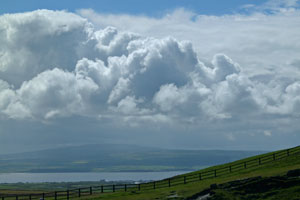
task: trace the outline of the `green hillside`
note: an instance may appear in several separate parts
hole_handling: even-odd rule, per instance
[[[175,179],[183,179],[184,176],[189,177],[197,176],[201,173],[217,169],[225,169],[230,166],[234,165],[238,166],[239,165],[243,166],[246,161],[249,166],[244,169],[235,169],[230,173],[219,174],[220,176],[209,178],[199,181],[194,181],[191,177],[190,179],[186,178],[186,184],[179,184],[173,187],[168,187],[152,190],[151,189],[139,191],[125,192],[118,192],[111,194],[103,194],[92,197],[80,198],[83,199],[96,199],[137,200],[164,199],[188,199],[194,195],[208,188],[213,184],[221,184],[236,180],[245,179],[259,176],[263,177],[280,176],[284,176],[289,170],[300,169],[300,147],[296,147],[290,152],[288,152],[291,155],[283,155],[288,151],[279,151],[253,157],[226,164],[213,167],[175,177]],[[300,199],[299,195],[300,193],[300,183],[298,177],[298,185],[290,190],[282,190],[281,198],[285,195],[289,195],[286,199],[293,199],[293,195],[298,196],[296,199]],[[266,159],[261,159],[261,165],[251,166],[251,162],[257,160],[263,157]],[[273,162],[273,155],[279,156]],[[224,194],[225,195],[229,195],[229,199],[232,198],[231,194]],[[162,183],[156,185],[163,185]],[[222,194],[222,191],[218,192]],[[259,199],[258,197],[253,199]]]
[[[264,185],[268,184],[273,185],[274,179],[280,187],[274,187],[260,193],[254,193],[250,199],[277,199],[276,195],[280,196],[280,199],[285,199],[284,196],[287,195],[288,199],[299,199],[300,189],[300,183],[299,176],[291,179],[286,180],[286,174],[291,170],[300,169],[300,146],[297,147],[269,153],[251,157],[233,162],[204,169],[190,173],[181,175],[158,181],[141,184],[114,185],[96,186],[89,188],[84,188],[65,191],[43,193],[44,199],[65,199],[88,200],[99,199],[134,200],[167,199],[197,199],[197,195],[200,195],[202,191],[209,189],[217,196],[215,199],[243,199],[247,194],[253,185]],[[28,194],[23,196],[22,195],[9,197],[5,197],[5,199],[39,199],[42,194],[29,196]],[[228,190],[229,185],[236,183],[241,186],[237,191],[233,189]],[[282,188],[281,185],[287,185],[288,187]]]

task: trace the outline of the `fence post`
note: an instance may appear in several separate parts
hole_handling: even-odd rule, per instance
[[[168,182],[168,186],[171,187],[171,179],[169,177]]]
[[[232,166],[230,164],[229,169],[230,174],[232,171]]]
[[[139,183],[138,185],[138,189],[140,192],[141,188],[141,185]]]
[[[3,198],[2,196],[2,200],[5,200],[4,196]]]
[[[69,190],[67,190],[67,200],[69,200]]]
[[[199,180],[202,180],[202,175],[203,174],[199,173]]]
[[[156,189],[156,182],[154,180],[153,185],[153,189]]]
[[[215,168],[214,172],[214,176],[217,177],[217,170]]]
[[[90,195],[92,195],[92,191],[93,193],[92,188],[92,187],[90,187]]]
[[[55,200],[57,200],[57,191],[55,191]]]
[[[287,156],[291,155],[290,154],[289,149],[287,149]]]
[[[186,176],[184,176],[184,184],[186,184]]]
[[[247,167],[246,162],[244,162],[244,167],[246,170]]]
[[[78,192],[78,197],[81,197],[81,189],[79,187]]]
[[[113,185],[113,192],[115,192],[115,185]]]
[[[273,159],[275,162],[275,153],[273,153]]]
[[[127,184],[125,184],[124,187],[125,193],[127,190]]]
[[[16,194],[16,200],[18,200],[18,196]]]
[[[261,158],[258,158],[259,161],[259,165],[261,165]]]
[[[103,193],[104,192],[103,185],[101,185],[101,193]]]
[[[45,199],[45,193],[42,193],[42,196],[43,200]]]
[[[29,200],[32,200],[32,197],[30,193],[29,196]]]

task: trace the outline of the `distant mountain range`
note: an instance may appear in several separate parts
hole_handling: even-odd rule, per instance
[[[245,151],[211,150],[172,150],[137,146],[133,145],[107,144],[90,144],[92,145],[75,146],[52,149],[23,153],[4,155],[0,155],[0,173],[11,172],[92,172],[114,172],[151,171],[160,171],[183,170],[194,170],[213,165],[225,163],[247,157],[263,153],[262,151]]]

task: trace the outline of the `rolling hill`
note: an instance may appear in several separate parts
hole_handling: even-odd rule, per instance
[[[50,149],[39,151],[14,154],[4,155],[0,155],[0,172],[87,172],[97,172],[110,171],[114,172],[118,171],[160,171],[181,170],[185,170],[189,171],[199,169],[205,167],[224,163],[263,153],[262,151],[235,151],[213,150],[174,150],[154,148],[144,147],[133,145],[107,144],[93,144],[89,145],[64,147],[55,149]]]
[[[152,200],[156,199],[165,200],[208,200],[207,196],[211,200],[237,200],[248,199],[259,200],[263,199],[272,200],[300,200],[300,146],[291,149],[278,151],[251,157],[233,162],[215,166],[170,178],[172,183],[170,188],[169,179],[162,180],[156,183],[156,187],[153,187],[154,182],[143,184],[140,191],[136,189],[130,192],[122,190],[114,193],[105,193],[87,197],[79,198],[82,200],[94,200],[98,199],[109,200]],[[207,178],[199,180],[199,174],[203,174],[213,172]],[[230,172],[223,169],[230,169],[230,166],[235,166],[236,168]],[[218,173],[223,171],[224,174],[214,175],[216,169]],[[250,164],[245,169],[245,163]]]
[[[274,200],[278,199],[285,200],[296,200],[300,199],[300,145],[298,147],[272,152],[250,157],[235,161],[176,176],[168,178],[163,180],[144,183],[103,185],[56,191],[35,191],[16,191],[10,190],[9,193],[0,193],[0,197],[6,200],[23,198],[38,199],[41,197],[44,199],[59,199],[92,200],[101,199],[108,200],[112,199],[117,200],[150,200],[154,199],[193,200],[222,200],[263,199]]]

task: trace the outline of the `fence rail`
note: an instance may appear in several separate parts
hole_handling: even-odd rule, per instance
[[[43,193],[35,194],[0,194],[0,200],[33,200],[37,199],[50,200],[67,200],[95,194],[106,193],[110,193],[122,191],[126,192],[129,191],[154,190],[160,188],[170,187],[174,186],[203,180],[207,179],[214,178],[228,174],[237,172],[243,170],[272,162],[296,154],[300,154],[300,146],[296,147],[279,151],[265,155],[259,156],[250,160],[243,161],[230,163],[225,165],[225,166],[197,173],[193,173],[185,175],[181,175],[170,178],[165,179],[158,181],[154,181],[146,183],[138,184],[126,184],[106,185],[87,187],[62,191],[47,192]]]

